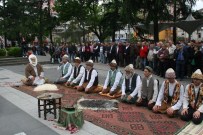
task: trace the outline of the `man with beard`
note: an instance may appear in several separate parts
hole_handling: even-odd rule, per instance
[[[38,65],[37,58],[35,55],[31,54],[29,57],[29,61],[30,63],[26,65],[25,72],[26,79],[23,79],[22,82],[26,85],[41,85],[45,83],[44,74],[43,68],[42,67],[39,63]]]
[[[88,94],[93,92],[98,85],[98,75],[97,71],[93,68],[94,65],[92,60],[88,60],[86,63],[86,68],[85,72],[82,77],[81,81],[80,82],[78,87],[77,85],[77,90],[80,91],[86,91],[84,92]]]
[[[119,94],[121,88],[122,82],[122,74],[120,70],[118,69],[117,64],[115,60],[112,60],[110,64],[109,63],[110,69],[109,71],[108,71],[106,79],[102,90],[99,94],[101,95],[105,95],[114,97],[118,96],[116,95]]]
[[[85,69],[81,64],[81,59],[78,57],[77,56],[74,60],[75,66],[73,69],[73,70],[70,77],[66,83],[66,86],[70,86],[73,87],[77,85],[79,85],[79,83],[85,71]]]
[[[140,98],[141,96],[141,88],[142,84],[141,77],[137,74],[135,72],[132,64],[129,64],[129,65],[125,67],[125,78],[122,84],[122,92],[121,101],[123,102],[132,104],[135,103],[139,96]]]
[[[196,124],[200,124],[202,122],[203,116],[203,102],[202,104],[203,96],[203,84],[202,82],[203,78],[202,71],[201,73],[200,69],[198,69],[193,73],[191,79],[192,77],[193,82],[187,85],[185,90],[183,102],[183,109],[181,113],[181,119],[185,121],[190,121],[191,119],[193,123]]]
[[[67,59],[69,59],[68,55],[64,55],[62,58],[62,66],[61,64],[58,68],[59,71],[60,69],[62,74],[61,77],[54,83],[59,84],[61,84],[66,83],[70,76],[72,71],[72,67],[71,63],[67,62],[70,61]]]
[[[173,117],[177,115],[180,108],[181,108],[183,100],[184,89],[183,85],[174,78],[176,78],[175,71],[171,68],[169,68],[166,72],[165,74],[166,80],[163,82],[159,92],[158,98],[157,98],[155,106],[153,108],[153,112],[158,113],[166,113],[168,117]]]

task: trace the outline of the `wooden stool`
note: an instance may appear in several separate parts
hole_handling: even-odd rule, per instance
[[[38,101],[38,115],[40,119],[41,117],[41,111],[44,111],[44,118],[46,121],[46,117],[47,113],[54,114],[54,119],[56,119],[56,113],[57,115],[56,111],[57,107],[60,111],[61,109],[61,99],[63,95],[62,94],[52,93],[45,93],[37,97]]]

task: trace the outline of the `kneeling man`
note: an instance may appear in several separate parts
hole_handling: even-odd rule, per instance
[[[151,67],[147,66],[146,66],[144,70],[144,79],[143,77],[142,81],[141,98],[138,99],[136,105],[139,106],[144,106],[151,110],[155,104],[158,94],[158,86],[159,88],[158,80],[153,77],[152,74],[153,71]]]
[[[85,93],[89,93],[87,94],[94,92],[95,88],[97,88],[98,84],[98,75],[97,71],[93,68],[93,64],[94,65],[92,60],[90,60],[86,62],[86,69],[84,74],[83,75],[78,87],[77,88],[78,91],[85,91]]]
[[[123,102],[132,104],[135,103],[139,96],[140,98],[141,96],[141,88],[142,84],[141,77],[137,74],[135,72],[132,64],[129,64],[129,65],[125,67],[125,73],[126,71],[124,82],[123,80],[122,87],[122,92],[121,101]]]
[[[111,60],[113,61],[108,65],[110,66],[110,70],[108,71],[106,79],[103,87],[102,92],[100,92],[101,95],[105,95],[105,94],[109,93],[109,95],[115,97],[120,92],[122,83],[122,74],[120,70],[118,69],[117,64],[115,60]]]
[[[186,87],[184,95],[183,104],[183,109],[181,113],[181,119],[185,121],[193,120],[191,121],[195,124],[200,124],[202,122],[203,118],[203,84],[202,82],[203,78],[202,72],[198,69],[193,73],[191,78],[193,79],[192,83],[188,84]]]
[[[37,58],[35,55],[31,54],[29,57],[29,61],[30,63],[26,65],[25,72],[26,79],[22,80],[22,82],[26,85],[41,85],[45,83],[44,74],[44,72],[42,67],[39,63],[38,65]]]
[[[62,63],[58,68],[58,70],[61,70],[61,74],[62,74],[60,78],[55,81],[54,83],[59,84],[61,84],[66,83],[70,76],[72,72],[72,66],[70,62],[69,64],[69,60],[67,59],[69,59],[68,55],[64,55],[62,58]]]
[[[182,105],[183,99],[184,89],[183,85],[180,84],[175,78],[176,78],[175,71],[171,68],[169,68],[166,72],[165,74],[166,80],[163,82],[159,92],[157,100],[155,105],[153,108],[153,112],[158,113],[168,113],[166,114],[170,117],[173,117],[177,115]]]
[[[66,86],[70,86],[73,87],[77,85],[79,85],[80,81],[82,77],[85,72],[85,68],[81,65],[81,59],[78,57],[77,57],[74,59],[74,63],[75,65],[72,72],[70,77],[66,83]]]

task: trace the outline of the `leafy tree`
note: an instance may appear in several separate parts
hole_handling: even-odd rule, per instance
[[[106,37],[112,36],[112,39],[115,40],[115,31],[119,29],[117,21],[120,20],[119,10],[120,5],[121,5],[119,0],[114,0],[106,5],[99,5],[98,0],[83,0],[79,1],[73,0],[58,0],[56,6],[56,11],[59,13],[59,17],[62,22],[66,22],[68,21],[75,20],[75,22],[78,22],[78,26],[83,32],[87,29],[92,32],[99,38],[100,42],[103,42]]]

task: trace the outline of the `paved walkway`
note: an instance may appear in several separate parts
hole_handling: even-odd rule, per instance
[[[0,68],[0,76],[1,74],[0,80],[1,84],[0,89],[0,107],[1,105],[0,114],[0,134],[5,135],[12,135],[23,132],[27,135],[58,135],[56,134],[64,135],[68,135],[69,133],[68,131],[54,128],[53,124],[55,123],[53,122],[42,119],[44,118],[38,118],[37,103],[37,99],[13,88],[5,86],[2,86],[2,84],[19,81],[19,79],[23,77],[22,75],[18,74],[15,73],[9,70],[3,69],[5,68]],[[85,123],[81,130],[77,133],[75,134],[78,135],[113,135],[115,134],[95,125],[87,121],[85,121]],[[47,117],[54,117],[51,115]]]

